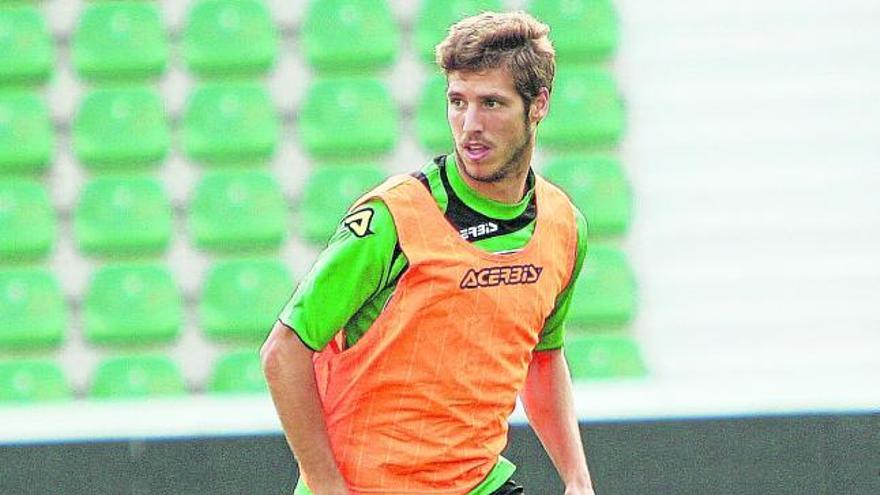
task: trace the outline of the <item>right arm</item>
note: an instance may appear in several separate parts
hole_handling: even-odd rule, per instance
[[[277,321],[261,350],[262,364],[269,388],[288,443],[298,463],[300,472],[310,489],[317,495],[348,495],[347,488],[333,456],[318,394],[312,360],[313,351],[306,346],[289,327]]]
[[[397,238],[390,213],[381,201],[372,200],[365,205],[373,208],[375,215],[368,229],[371,234],[358,236],[343,223],[287,303],[261,350],[263,371],[288,443],[299,465],[302,478],[315,495],[347,494],[344,481],[333,455],[317,387],[312,357],[315,352],[324,348],[386,281],[391,278],[391,266]]]

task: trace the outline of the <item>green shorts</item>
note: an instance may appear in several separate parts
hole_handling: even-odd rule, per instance
[[[466,495],[490,495],[503,485],[513,474],[517,467],[510,461],[503,457],[499,456],[499,460],[490,472],[482,482]],[[300,478],[293,495],[313,495],[311,491]]]

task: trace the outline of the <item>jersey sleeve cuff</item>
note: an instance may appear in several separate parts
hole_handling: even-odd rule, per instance
[[[306,347],[315,352],[321,352],[322,348],[321,346],[317,346],[312,343],[308,342],[299,332],[294,325],[287,321],[279,317],[278,321],[290,330]]]

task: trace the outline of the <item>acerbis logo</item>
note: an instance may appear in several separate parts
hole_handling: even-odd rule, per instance
[[[533,284],[538,281],[542,272],[543,268],[530,264],[518,265],[493,267],[480,270],[470,269],[465,275],[461,281],[460,288],[467,289],[505,285]]]
[[[487,222],[459,230],[461,237],[465,240],[472,238],[477,238],[497,232],[499,228],[497,224],[491,222]]]

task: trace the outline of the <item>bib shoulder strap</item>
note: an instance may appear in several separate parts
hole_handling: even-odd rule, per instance
[[[567,263],[568,277],[572,274],[576,262],[578,246],[578,237],[577,224],[574,205],[565,193],[555,185],[536,175],[536,193],[538,197],[538,222],[544,222],[545,228],[543,229],[544,235],[549,235],[560,241],[557,245],[561,245],[565,251],[564,255]]]

